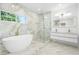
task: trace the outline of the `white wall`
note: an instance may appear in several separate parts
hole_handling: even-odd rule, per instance
[[[71,36],[71,37],[74,37],[74,36],[72,36],[72,34],[75,34],[75,36],[77,36],[78,37],[79,35],[76,35],[79,34],[79,17],[78,16],[79,16],[79,4],[69,4],[69,5],[62,4],[62,6],[61,7],[58,6],[58,7],[56,7],[56,9],[53,9],[51,10],[52,11],[52,14],[51,15],[52,15],[52,21],[51,21],[52,26],[51,27],[52,30],[51,30],[51,33],[52,35],[51,35],[52,39],[56,39],[62,42],[62,41],[72,42],[72,43],[78,43],[78,39],[76,38],[76,39],[70,39],[70,38],[67,38],[67,39],[62,38],[64,37],[66,38],[66,35],[68,35],[70,37]],[[53,20],[58,20],[59,19],[60,22],[64,21],[67,22],[67,26],[63,26],[63,27],[58,26],[56,27],[56,26],[53,26],[54,25],[53,23],[54,23]],[[65,13],[71,13],[71,16],[68,17],[63,17],[63,18],[61,18],[59,16],[56,17],[55,15],[58,13],[65,12]],[[69,18],[71,18],[71,21],[69,21],[70,19]],[[54,36],[56,34],[56,35],[58,35],[58,36]],[[57,32],[56,32],[56,29],[57,29]],[[70,32],[68,31],[70,29]],[[56,32],[55,34],[53,32]],[[59,37],[59,36],[62,36],[62,37]],[[60,16],[61,14],[59,14]],[[75,20],[73,21],[73,19]],[[72,44],[75,45],[75,44]],[[65,19],[67,19],[65,20]],[[53,34],[52,34],[53,33]],[[66,35],[65,34],[66,34]],[[62,40],[62,41],[61,40]],[[65,43],[65,42],[64,43]]]
[[[79,33],[79,3],[78,6],[78,10],[77,14],[78,24],[78,35]]]
[[[71,16],[70,17],[72,18],[70,22],[68,17],[67,21],[66,19],[65,21],[67,23],[67,27],[63,27],[64,29],[68,29],[69,28],[73,31],[71,32],[79,33],[77,32],[78,26],[78,21],[77,17],[78,9],[78,4],[72,4],[66,5],[68,4],[62,4],[62,6],[58,7],[60,6],[58,6],[50,11],[52,11],[52,12],[51,16],[52,14],[51,18],[52,17],[51,21],[52,27],[51,27],[53,30],[53,24],[54,26],[53,21],[53,20],[58,19],[60,19],[62,21],[59,17],[55,17],[56,14],[61,12],[70,13],[71,13]],[[73,22],[73,16],[75,18]],[[67,18],[63,18],[65,19]],[[64,20],[63,19],[63,21],[64,21]]]
[[[24,8],[18,4],[14,4],[15,5],[14,9],[12,6],[13,4],[7,3],[2,3],[1,5],[0,3],[1,8],[0,9],[3,10],[13,13],[17,15],[24,16],[28,16],[28,18],[29,20],[27,25],[25,26],[28,28],[32,31],[34,32],[32,33],[36,33],[37,32],[37,28],[38,16],[37,14],[25,8]]]

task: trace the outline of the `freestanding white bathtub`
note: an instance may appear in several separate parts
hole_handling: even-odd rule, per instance
[[[33,36],[34,35],[28,34],[26,35],[22,35],[10,37],[2,39],[3,43],[3,44],[8,51],[11,52],[17,52],[25,50],[31,43]]]

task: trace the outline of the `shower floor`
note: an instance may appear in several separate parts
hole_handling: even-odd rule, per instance
[[[78,55],[79,53],[79,49],[78,48],[66,45],[57,43],[52,41],[44,42],[37,40],[33,40],[31,45],[24,51],[19,52],[15,53],[10,53],[7,55]]]

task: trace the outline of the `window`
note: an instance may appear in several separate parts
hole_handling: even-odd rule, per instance
[[[16,19],[16,15],[8,12],[2,11],[0,11],[0,16],[1,20],[10,21],[14,21],[15,23]]]
[[[18,21],[23,24],[27,24],[28,21],[28,17],[26,16],[18,16]]]

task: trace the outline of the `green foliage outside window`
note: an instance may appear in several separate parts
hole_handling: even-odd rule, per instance
[[[16,21],[16,16],[15,15],[4,11],[0,11],[0,20],[11,21]]]

